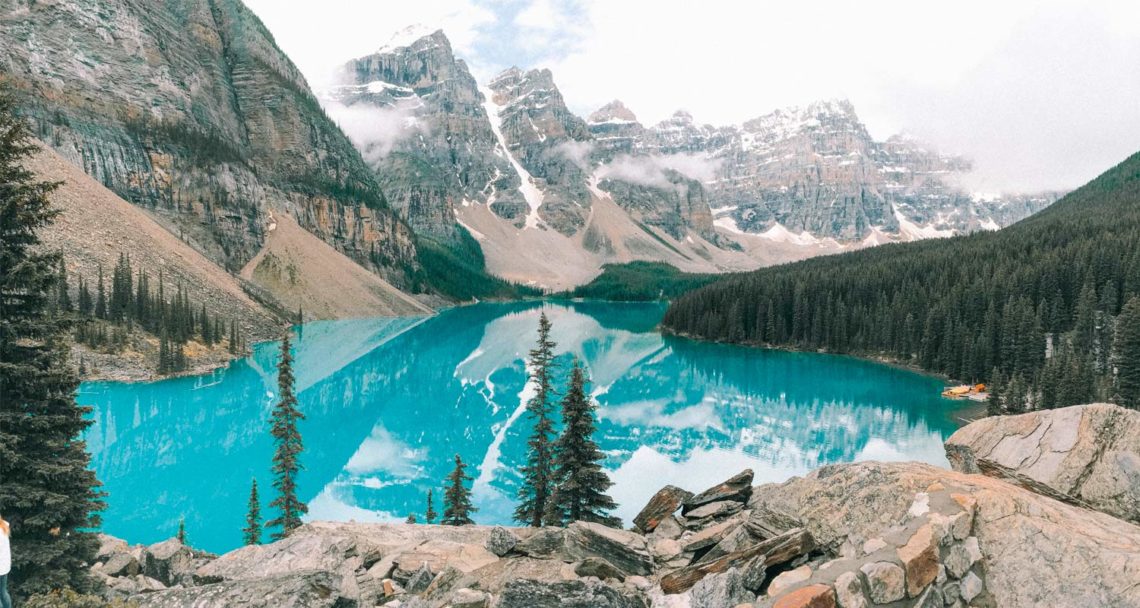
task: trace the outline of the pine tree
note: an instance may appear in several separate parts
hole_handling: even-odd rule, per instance
[[[82,316],[91,316],[93,307],[92,297],[88,286],[84,278],[80,275],[79,282],[78,311]]]
[[[107,304],[104,283],[103,270],[101,264],[98,267],[98,280],[96,293],[95,312],[95,316],[100,319],[106,319],[108,315],[107,312]]]
[[[1003,389],[1001,372],[995,366],[990,375],[990,382],[987,387],[988,391],[988,397],[986,403],[986,407],[987,415],[993,416],[1002,414],[1004,410],[1001,398],[1001,393]]]
[[[555,478],[557,484],[545,518],[545,524],[560,526],[573,521],[594,522],[613,527],[620,527],[621,520],[607,513],[618,506],[606,492],[613,484],[601,466],[605,456],[593,438],[596,428],[594,412],[596,408],[588,393],[586,372],[576,358],[572,364],[568,387],[561,402],[563,431],[555,446],[556,459]]]
[[[260,503],[257,487],[256,479],[251,480],[251,488],[247,508],[247,512],[246,525],[243,529],[243,541],[245,545],[256,545],[261,543],[261,526]]]
[[[230,322],[230,328],[228,344],[228,350],[231,355],[237,354],[238,348],[237,326],[235,321],[231,319]]]
[[[430,524],[434,523],[437,516],[438,515],[434,509],[433,498],[433,491],[429,489],[427,495],[427,502],[425,514],[425,521]]]
[[[276,444],[272,470],[275,476],[273,485],[279,495],[269,504],[279,510],[279,516],[267,523],[266,527],[281,527],[271,536],[276,540],[283,538],[301,525],[301,516],[307,513],[307,507],[297,496],[297,476],[302,467],[299,458],[303,450],[303,443],[297,425],[304,417],[297,407],[297,402],[294,392],[294,380],[290,337],[287,331],[282,341],[281,356],[278,366],[278,384],[279,400],[273,410],[271,432]]]
[[[34,174],[20,165],[37,149],[25,124],[15,116],[11,99],[0,90],[0,513],[13,524],[11,588],[17,594],[28,595],[66,586],[85,591],[91,588],[88,565],[94,562],[98,541],[93,531],[101,525],[97,513],[105,507],[81,434],[91,423],[85,416],[90,410],[74,401],[79,379],[69,361],[69,320],[48,313],[52,291],[58,280],[59,254],[45,253],[38,233],[56,217],[48,197],[57,184],[36,181]]]
[[[1115,341],[1116,395],[1119,404],[1132,409],[1140,409],[1140,296],[1133,296],[1124,306],[1117,320],[1117,335]]]
[[[187,541],[186,531],[184,518],[180,518],[176,538],[181,544],[186,545]]]
[[[520,501],[513,518],[520,523],[539,528],[543,523],[548,501],[553,488],[553,413],[554,401],[552,380],[555,344],[550,338],[551,324],[544,312],[540,315],[537,345],[529,354],[530,382],[534,385],[535,395],[528,401],[527,410],[534,423],[528,445],[527,462],[522,468],[523,479],[518,494]]]
[[[470,490],[465,486],[465,482],[474,479],[465,473],[466,466],[460,456],[456,453],[454,470],[447,477],[448,484],[445,493],[445,509],[441,523],[445,525],[460,526],[474,523],[470,515],[478,510],[471,503]]]
[[[70,297],[67,276],[66,266],[61,256],[59,260],[59,270],[57,287],[58,293],[58,306],[59,310],[66,313],[72,311],[72,305]]]

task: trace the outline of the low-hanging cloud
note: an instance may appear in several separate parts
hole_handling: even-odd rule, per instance
[[[645,186],[663,188],[671,187],[672,183],[666,174],[667,169],[698,181],[707,182],[713,180],[722,161],[698,154],[679,154],[635,156],[623,153],[599,168],[597,174],[600,179],[615,179]]]
[[[399,143],[412,136],[428,132],[427,125],[416,117],[416,108],[420,106],[418,100],[403,100],[392,106],[380,107],[364,103],[348,105],[333,100],[323,100],[323,106],[327,114],[340,126],[368,163],[374,164],[386,158]]]
[[[568,140],[555,147],[555,151],[563,156],[585,171],[589,171],[590,167],[590,156],[594,149],[594,144],[588,141]]]

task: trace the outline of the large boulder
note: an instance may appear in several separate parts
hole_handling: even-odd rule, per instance
[[[152,591],[131,596],[130,603],[141,608],[229,608],[235,606],[246,608],[338,608],[356,605],[354,601],[340,595],[337,590],[338,583],[329,572],[298,572],[292,574],[245,580],[228,581],[192,587]]]
[[[1103,513],[1060,502],[999,479],[945,470],[924,464],[867,462],[822,467],[802,478],[758,487],[752,503],[796,516],[823,547],[834,554],[857,555],[864,544],[875,552],[864,563],[891,562],[879,569],[869,592],[899,593],[889,573],[900,574],[905,596],[905,573],[913,572],[924,581],[930,577],[927,531],[910,529],[919,522],[928,521],[936,528],[930,531],[942,550],[950,551],[959,542],[972,566],[955,586],[1004,608],[1039,606],[1140,606],[1140,527]],[[948,501],[972,515],[961,528]],[[885,549],[879,540],[886,531],[889,542]],[[946,555],[952,565],[961,557]],[[959,541],[962,530],[971,536]],[[896,547],[910,547],[900,553]],[[904,521],[911,527],[899,528]]]
[[[491,531],[485,543],[485,548],[496,556],[502,557],[511,551],[518,544],[519,540],[516,536],[502,527],[496,526]]]
[[[1109,404],[1093,404],[1007,416],[994,416],[975,421],[953,434],[946,443],[946,454],[955,470],[998,477],[1054,498],[1101,511],[1140,524],[1140,413]]]
[[[657,492],[634,518],[633,522],[636,529],[643,533],[652,532],[664,520],[668,518],[680,508],[683,502],[692,497],[692,493],[672,485],[667,485]]]
[[[743,575],[738,569],[732,568],[726,572],[707,576],[694,585],[689,592],[691,608],[711,608],[734,607],[739,605],[753,602],[756,598],[756,594],[750,591],[746,587]]]
[[[752,492],[752,483],[754,476],[752,469],[747,469],[725,481],[683,501],[682,506],[682,514],[687,516],[690,512],[705,505],[723,501],[747,502]]]
[[[165,541],[148,546],[141,553],[138,570],[145,576],[159,581],[167,586],[171,586],[190,582],[196,569],[216,556],[195,550],[184,545],[174,537]],[[107,565],[113,565],[110,560]]]
[[[638,534],[590,522],[574,522],[566,528],[565,538],[566,550],[570,556],[577,558],[601,557],[627,574],[646,575],[653,573],[654,561],[645,538]]]

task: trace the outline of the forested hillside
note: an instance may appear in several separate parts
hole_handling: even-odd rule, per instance
[[[1140,338],[1140,154],[1136,154],[1044,211],[1004,230],[948,239],[885,246],[765,269],[725,279],[687,294],[675,301],[662,321],[667,329],[697,338],[883,356],[962,380],[992,381],[1002,389],[992,409],[1019,410],[1034,407],[1051,407],[1103,398],[1140,407],[1136,378],[1140,361],[1136,343]]]

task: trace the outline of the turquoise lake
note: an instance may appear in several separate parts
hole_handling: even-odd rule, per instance
[[[586,362],[598,407],[600,440],[621,516],[628,522],[655,491],[669,482],[696,492],[746,468],[754,469],[757,482],[781,481],[828,463],[862,460],[917,460],[946,466],[941,442],[956,429],[954,403],[940,397],[940,379],[853,358],[716,345],[663,336],[654,330],[665,309],[661,304],[537,303],[483,304],[452,309],[433,317],[314,322],[295,329],[296,376],[305,445],[300,490],[314,520],[403,521],[409,513],[422,514],[428,489],[439,490],[457,452],[470,464],[478,523],[509,523],[530,424],[522,408],[528,393],[524,359],[534,340],[540,309],[550,316],[563,370],[574,355]],[[152,543],[172,536],[183,517],[191,544],[217,553],[239,547],[251,478],[259,480],[264,515],[269,516],[271,443],[267,420],[275,398],[278,343],[258,344],[252,356],[211,374],[145,383],[83,383],[78,401],[93,408],[93,424],[86,436],[94,467],[108,494],[103,530],[134,543]]]

